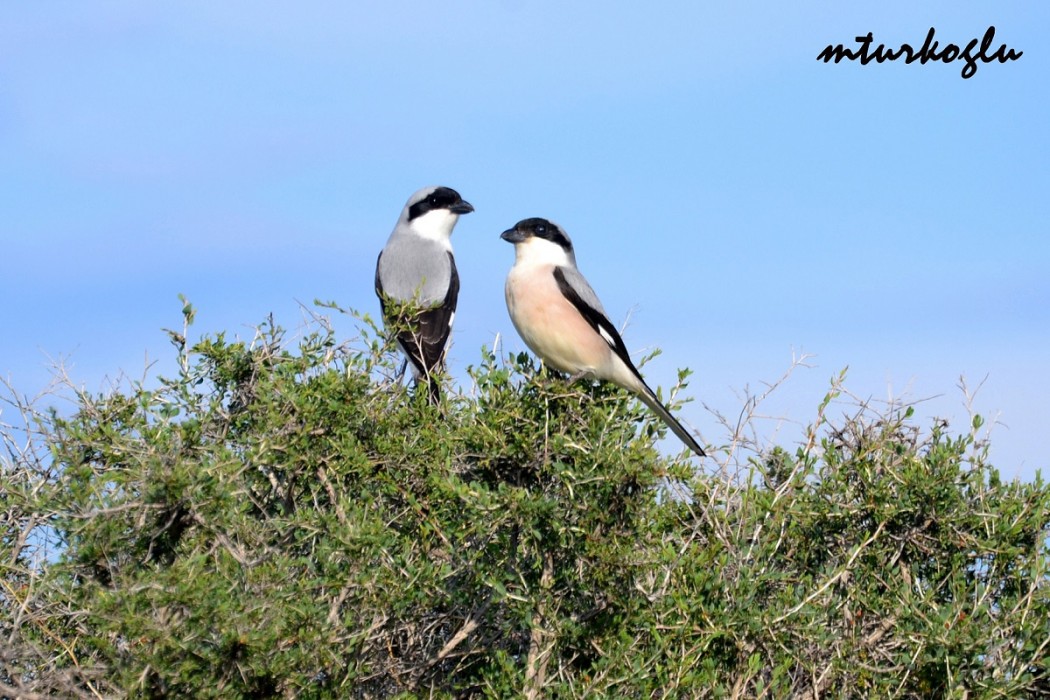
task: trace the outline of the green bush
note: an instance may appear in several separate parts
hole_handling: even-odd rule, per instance
[[[0,481],[0,697],[774,697],[1033,697],[1050,695],[1050,490],[1042,483],[1002,483],[977,436],[980,420],[959,436],[940,422],[923,431],[904,406],[878,412],[864,405],[837,422],[826,417],[834,390],[820,406],[807,445],[749,452],[735,429],[709,461],[662,456],[654,445],[664,428],[624,392],[607,385],[575,382],[541,371],[527,355],[501,357],[483,349],[468,392],[432,406],[397,382],[397,356],[365,316],[353,341],[341,345],[323,317],[293,339],[270,322],[249,342],[171,332],[179,367],[175,377],[125,385],[101,395],[79,391],[68,415],[9,398],[30,423],[25,435],[8,425]]]

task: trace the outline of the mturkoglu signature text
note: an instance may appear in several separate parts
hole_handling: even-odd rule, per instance
[[[842,44],[827,46],[816,58],[827,63],[833,59],[836,64],[844,58],[851,60],[860,60],[862,65],[866,65],[873,60],[881,64],[885,61],[894,61],[905,56],[905,63],[910,64],[917,61],[925,65],[929,61],[950,63],[958,59],[965,62],[961,72],[962,78],[968,79],[976,73],[979,61],[990,63],[997,60],[1001,63],[1016,60],[1023,55],[1023,51],[1015,51],[1002,44],[993,52],[989,53],[995,34],[995,26],[989,26],[982,39],[972,39],[963,50],[955,44],[948,44],[938,52],[938,42],[934,40],[935,28],[931,27],[922,46],[917,50],[907,43],[902,44],[898,50],[889,49],[882,43],[872,50],[873,36],[871,32],[854,38],[860,44],[857,50],[846,49]]]

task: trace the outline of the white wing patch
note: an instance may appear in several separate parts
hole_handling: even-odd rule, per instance
[[[611,347],[615,349],[616,345],[615,341],[602,325],[598,324],[598,330],[600,335],[607,343]]]

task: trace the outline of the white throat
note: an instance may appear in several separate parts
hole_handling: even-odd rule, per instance
[[[515,244],[516,260],[516,265],[547,265],[576,267],[576,261],[573,253],[546,239],[532,236],[521,242]]]
[[[460,216],[446,209],[433,209],[407,223],[407,227],[414,233],[423,238],[443,243],[448,245],[453,230]]]

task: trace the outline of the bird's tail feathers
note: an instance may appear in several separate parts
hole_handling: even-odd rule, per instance
[[[659,400],[655,393],[643,383],[643,389],[638,392],[638,396],[649,408],[653,410],[685,445],[701,457],[706,457],[706,453],[696,440]]]
[[[440,401],[441,391],[439,371],[443,364],[443,356],[433,368],[428,370],[424,365],[423,352],[419,345],[412,345],[413,338],[399,338],[399,346],[412,370],[415,388],[419,389],[420,386],[425,385],[428,392],[428,400],[431,405],[437,405]]]
[[[413,362],[409,362],[413,367],[414,385],[417,391],[422,388],[426,390],[428,395],[428,400],[431,405],[436,405],[440,403],[441,395],[441,384],[438,367],[429,371],[417,365]]]
[[[436,406],[440,403],[441,395],[441,391],[440,382],[437,376],[429,373],[423,377],[420,377],[417,383],[417,388],[424,380],[427,384],[428,396],[429,403]]]

